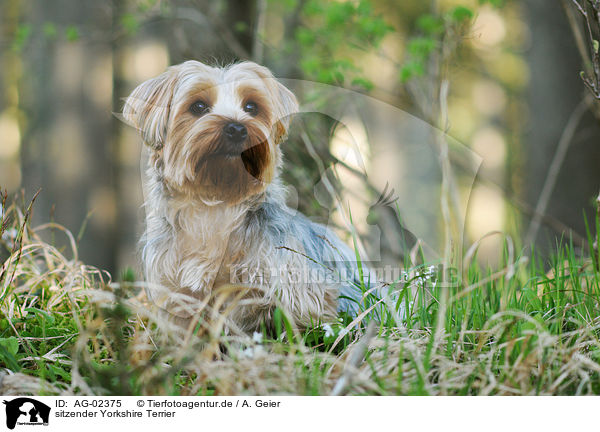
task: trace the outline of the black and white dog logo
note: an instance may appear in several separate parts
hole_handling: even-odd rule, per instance
[[[9,429],[14,429],[17,424],[22,425],[48,425],[50,412],[50,407],[32,398],[21,397],[8,401],[2,401],[6,406],[6,424]]]

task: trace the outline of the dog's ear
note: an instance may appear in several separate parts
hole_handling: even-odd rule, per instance
[[[275,107],[274,112],[275,117],[274,130],[274,142],[278,144],[282,143],[287,137],[289,128],[293,114],[298,113],[299,109],[298,101],[293,93],[286,87],[277,80],[273,79],[273,82],[276,88],[277,96],[274,100]]]
[[[163,146],[166,138],[168,121],[177,73],[176,67],[171,67],[165,72],[157,77],[151,79],[144,82],[134,89],[130,96],[125,99],[125,104],[123,110],[123,117],[127,123],[135,127],[140,133],[145,143],[155,150],[160,150]]]

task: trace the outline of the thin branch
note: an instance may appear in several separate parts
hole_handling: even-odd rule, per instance
[[[594,36],[594,32],[592,28],[592,22],[596,18],[596,26],[600,25],[600,12],[598,2],[593,3],[589,0],[582,4],[577,0],[570,0],[584,19],[585,27],[587,31],[587,39],[588,49],[591,54],[591,58],[589,66],[591,73],[586,72],[582,75],[582,79],[585,85],[592,93],[597,100],[600,100],[600,55],[596,46],[598,43]],[[574,34],[578,33],[581,34],[579,27],[574,20],[569,19],[569,24],[573,29]],[[586,4],[590,5],[592,9],[597,14],[590,16]],[[587,52],[585,55],[581,54],[584,60],[589,59]],[[565,6],[569,18],[569,9]],[[581,49],[578,44],[578,48]]]
[[[573,12],[572,8],[568,5],[567,0],[562,0],[562,4],[571,28],[576,44],[578,51],[584,62],[585,68],[587,69],[591,68],[591,60],[586,45],[585,39],[582,33],[580,26],[574,13]]]

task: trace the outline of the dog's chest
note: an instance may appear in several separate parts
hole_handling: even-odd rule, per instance
[[[255,253],[255,242],[250,241],[244,228],[243,212],[237,209],[211,209],[207,211],[192,211],[186,209],[178,214],[174,224],[173,237],[169,241],[170,252],[177,263],[173,276],[176,280],[178,286],[190,288],[194,291],[203,290],[209,290],[216,284],[231,283],[235,278],[235,273],[238,268],[255,268],[261,266],[261,256]]]

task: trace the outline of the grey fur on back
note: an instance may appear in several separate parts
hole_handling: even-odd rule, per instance
[[[382,294],[381,289],[371,290],[377,284],[373,273],[366,266],[362,269],[363,281],[361,285],[360,274],[356,254],[330,229],[323,225],[312,221],[300,212],[295,212],[287,206],[281,204],[282,200],[273,197],[271,192],[275,192],[278,188],[270,188],[266,195],[265,200],[247,214],[247,224],[250,226],[254,224],[260,225],[262,230],[275,239],[279,246],[279,254],[296,253],[303,255],[312,268],[320,277],[335,281],[339,288],[338,312],[345,312],[352,316],[357,316],[360,310],[360,306],[363,301],[363,289],[373,291],[373,295],[380,298]],[[293,250],[286,245],[286,240],[290,236],[299,240],[304,250]]]

